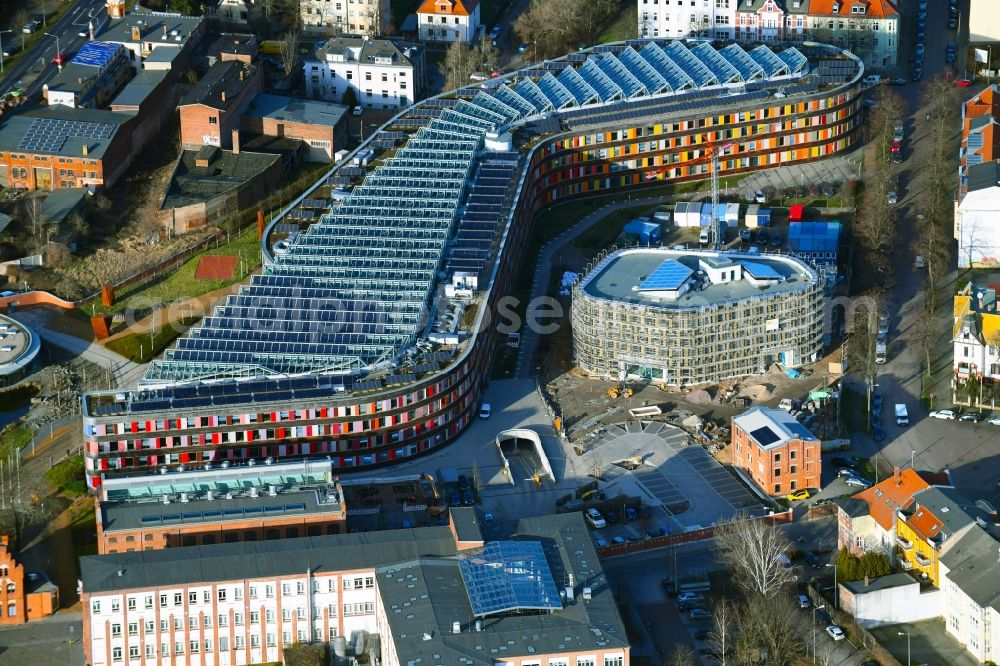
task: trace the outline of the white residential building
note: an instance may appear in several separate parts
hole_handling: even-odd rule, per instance
[[[1000,380],[1000,314],[997,310],[996,291],[988,286],[976,286],[970,283],[958,294],[954,297],[953,346],[953,370],[957,381],[961,382],[973,377],[995,381]]]
[[[734,39],[746,42],[779,42],[813,40],[834,44],[851,50],[861,58],[867,68],[885,71],[893,69],[897,63],[899,14],[889,0],[681,0],[637,0],[638,36],[650,38],[673,38],[698,37],[714,39]]]
[[[996,526],[975,527],[955,542],[940,556],[941,586],[945,594],[943,611],[946,629],[974,657],[980,662],[1000,660],[1000,540]]]
[[[954,235],[958,242],[958,267],[963,268],[982,266],[993,266],[1000,262],[1000,162],[992,161],[984,163],[968,165],[965,169],[964,195],[956,206]]]
[[[251,0],[209,0],[203,5],[205,17],[211,19],[228,28],[248,28],[259,21],[262,13],[261,5]]]
[[[301,0],[300,11],[303,32],[308,35],[322,35],[335,36],[343,34],[364,35],[375,37],[386,33],[391,19],[389,0]]]
[[[969,43],[994,42],[1000,41],[1000,4],[995,0],[969,0],[968,24],[970,33],[969,38]]]
[[[716,39],[732,39],[737,6],[741,0],[689,0],[682,2],[671,0],[637,0],[639,37],[681,38],[691,36],[709,37]]]
[[[303,64],[306,84],[307,96],[333,102],[342,103],[345,92],[350,88],[354,90],[358,104],[367,108],[386,109],[404,108],[422,97],[425,84],[425,55],[423,46],[396,42],[386,39],[370,39],[366,37],[337,37],[329,40],[316,50],[313,58],[306,59]]]
[[[424,0],[417,11],[419,39],[423,41],[448,42],[460,41],[471,42],[477,38],[480,25],[480,0]]]

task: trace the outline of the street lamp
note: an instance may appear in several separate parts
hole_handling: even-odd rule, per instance
[[[812,611],[813,619],[812,631],[813,645],[813,664],[817,663],[816,662],[816,611],[820,610],[825,608],[825,605],[820,605],[814,607]]]
[[[62,66],[62,54],[59,41],[59,37],[60,36],[45,32],[44,34],[48,36],[56,38],[57,54],[55,59],[59,71],[61,72]]]
[[[4,72],[4,60],[2,41],[2,35],[6,33],[11,33],[14,31],[7,29],[9,30],[0,30],[0,75]]]
[[[839,588],[837,582],[837,569],[836,564],[827,563],[824,567],[830,567],[834,568],[834,575],[835,597],[835,608],[839,610]]]
[[[906,635],[907,639],[907,666],[911,666],[911,661],[910,638],[910,633],[903,631],[899,631],[896,633],[900,636]]]

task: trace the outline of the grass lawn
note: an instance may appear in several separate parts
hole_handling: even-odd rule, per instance
[[[196,322],[198,318],[185,318],[158,328],[153,331],[151,336],[149,331],[124,336],[110,340],[105,344],[107,348],[137,363],[146,363],[154,358],[178,337],[187,331],[190,326]]]
[[[96,312],[114,313],[134,309],[140,309],[159,306],[170,302],[179,301],[205,294],[241,281],[260,263],[260,247],[255,224],[227,243],[223,243],[216,247],[210,247],[190,258],[178,269],[172,272],[165,271],[161,277],[150,282],[135,287],[118,295],[117,301],[111,308],[105,308],[98,302],[93,303]],[[234,278],[229,280],[202,280],[194,277],[201,255],[239,256],[242,261],[237,263]]]
[[[45,472],[45,478],[63,494],[68,497],[77,497],[83,495],[87,492],[86,483],[84,476],[84,463],[82,455],[75,455],[57,464]]]
[[[4,429],[0,436],[0,458],[6,458],[13,451],[18,451],[30,443],[34,436],[35,432],[30,428],[15,423]]]

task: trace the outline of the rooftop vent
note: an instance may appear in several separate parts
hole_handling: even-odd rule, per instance
[[[453,634],[457,634],[461,633],[461,623],[457,621],[454,621],[452,627]]]
[[[276,486],[277,485],[271,484],[269,486],[269,495],[273,497],[277,495],[277,491]]]
[[[258,491],[256,486],[252,486],[250,489],[250,497],[253,498],[257,498],[258,496]]]
[[[181,503],[188,503],[189,501],[188,495],[186,492],[182,492],[180,496],[180,499]]]
[[[432,634],[429,632],[424,632],[422,637],[424,641],[428,641],[432,640]]]
[[[208,490],[206,494],[206,500],[210,501],[214,501],[214,496],[213,491],[209,490]]]
[[[592,598],[592,587],[584,587],[582,591],[582,596],[585,601],[590,601]]]
[[[164,494],[162,500],[163,500],[163,504],[168,505],[170,504],[170,500],[169,495]]]

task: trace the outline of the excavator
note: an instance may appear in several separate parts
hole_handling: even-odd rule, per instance
[[[433,497],[427,500],[427,513],[431,516],[439,516],[447,511],[447,504],[443,501],[437,488],[437,485],[433,475],[425,472],[419,474],[420,480],[428,483]]]

